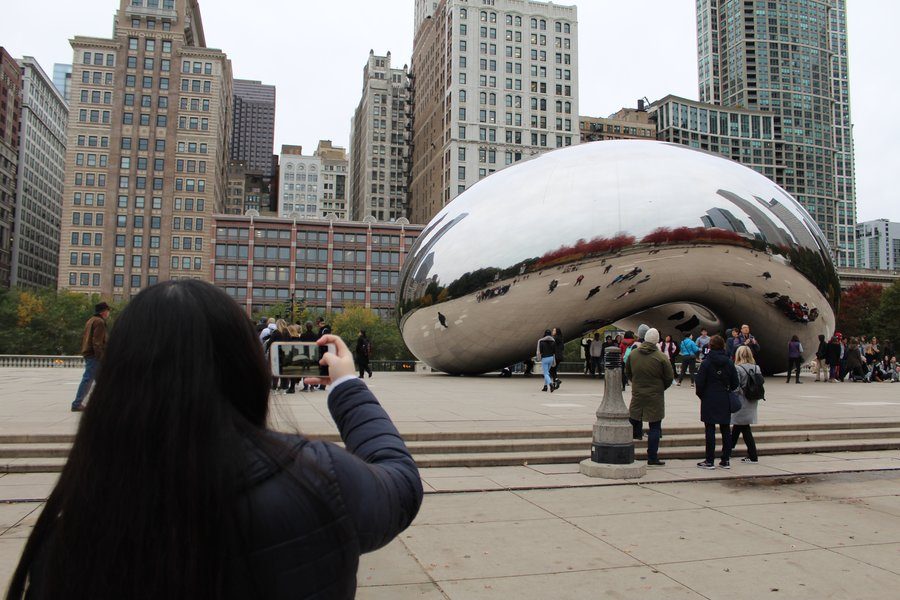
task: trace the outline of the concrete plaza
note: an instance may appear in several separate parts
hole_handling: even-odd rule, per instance
[[[885,451],[763,456],[755,466],[733,461],[731,470],[701,471],[689,460],[672,460],[636,482],[597,480],[580,475],[576,464],[421,469],[427,496],[416,522],[388,546],[361,559],[358,598],[404,600],[408,598],[668,598],[895,598],[900,587],[900,451]],[[540,393],[540,379],[375,373],[369,383],[403,433],[492,431],[591,426],[603,383],[578,376],[566,377],[558,393]],[[900,385],[882,384],[789,384],[770,377],[767,402],[760,408],[760,422],[880,422],[900,420]],[[67,411],[81,372],[74,369],[0,369],[0,436],[75,432],[79,416]],[[0,475],[0,580],[6,582],[57,475],[40,473]],[[322,392],[277,396],[272,418],[279,427],[297,427],[315,436],[334,433]],[[667,426],[696,424],[699,404],[688,385],[667,392]]]

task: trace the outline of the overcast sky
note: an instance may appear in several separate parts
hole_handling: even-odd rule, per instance
[[[348,146],[351,117],[361,95],[363,67],[370,49],[381,55],[391,50],[394,65],[409,64],[412,45],[413,0],[330,0],[326,2],[271,0],[199,0],[208,46],[223,49],[231,59],[235,78],[256,79],[277,86],[276,149],[283,144],[298,144],[311,153],[319,139],[332,139],[336,145]],[[697,99],[695,0],[644,0],[640,3],[617,0],[583,0],[579,3],[580,114],[604,117],[644,96],[653,101],[669,93]],[[892,180],[900,167],[900,122],[885,108],[894,104],[900,91],[900,74],[895,59],[900,58],[900,39],[895,28],[900,21],[900,2],[876,0],[848,0],[851,100],[856,156],[858,220],[885,218],[900,222],[900,196]],[[76,35],[110,37],[118,0],[3,0],[3,18],[0,22],[0,43],[14,56],[33,55],[50,75],[55,62],[72,63],[72,52],[67,40]]]

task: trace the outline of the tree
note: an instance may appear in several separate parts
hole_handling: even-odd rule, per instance
[[[8,289],[0,291],[0,354],[66,354],[73,355],[79,353],[84,325],[88,318],[93,315],[93,307],[100,299],[95,296],[91,297],[63,290],[58,292],[50,289],[34,290]]]
[[[406,346],[395,323],[381,318],[372,310],[361,306],[351,305],[346,307],[343,311],[332,316],[331,323],[333,332],[343,338],[350,348],[354,349],[359,332],[364,329],[372,343],[372,358],[376,360],[412,360],[412,355]]]
[[[845,336],[878,335],[875,318],[875,313],[879,308],[884,287],[868,283],[860,283],[852,286],[842,292],[837,318],[837,331],[842,332]]]
[[[880,303],[873,320],[873,324],[875,329],[874,334],[883,342],[890,340],[895,351],[900,347],[900,281],[895,281],[891,286],[885,289],[881,295]]]

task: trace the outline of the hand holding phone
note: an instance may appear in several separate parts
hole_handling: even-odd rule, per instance
[[[295,379],[299,378],[318,377],[320,373],[320,358],[323,350],[335,352],[335,344],[328,344],[324,350],[318,342],[284,341],[272,343],[269,350],[271,369],[273,377]]]
[[[321,337],[316,343],[320,346],[327,346],[327,351],[318,363],[328,366],[329,374],[327,377],[311,377],[305,380],[311,385],[328,384],[332,381],[348,375],[354,375],[356,372],[352,354],[346,344],[339,336],[328,334]]]

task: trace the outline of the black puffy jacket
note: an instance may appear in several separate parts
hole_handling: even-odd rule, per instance
[[[731,420],[729,390],[736,390],[739,386],[739,379],[734,365],[723,350],[711,350],[706,359],[702,362],[695,379],[695,392],[701,401],[701,421],[708,424],[729,424]]]
[[[383,547],[414,521],[423,497],[423,491],[417,468],[393,423],[364,383],[351,379],[329,392],[328,406],[345,444],[345,450],[332,443],[309,440],[301,436],[274,434],[294,448],[296,459],[287,469],[280,467],[262,451],[255,452],[250,463],[244,495],[239,502],[239,518],[247,538],[249,561],[238,560],[228,585],[233,598],[354,598],[359,555]]]

